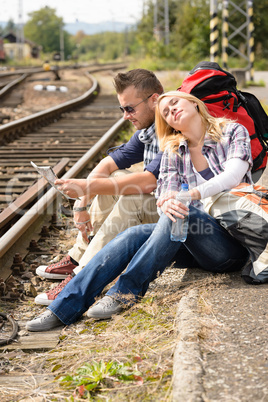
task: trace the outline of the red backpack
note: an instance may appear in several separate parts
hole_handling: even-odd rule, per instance
[[[204,61],[198,64],[192,69],[187,77],[183,80],[182,85],[177,89],[183,92],[190,93],[195,96],[204,101],[210,113],[217,117],[225,116],[245,126],[249,133],[251,141],[251,146],[253,161],[252,174],[261,168],[263,171],[267,164],[268,136],[268,117],[257,98],[253,94],[239,91],[236,86],[237,84],[234,76],[228,72],[223,70],[217,63]]]

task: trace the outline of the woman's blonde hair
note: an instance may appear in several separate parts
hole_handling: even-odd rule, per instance
[[[156,131],[159,141],[160,148],[163,152],[168,147],[172,152],[176,152],[177,149],[180,142],[186,138],[179,132],[175,132],[174,128],[169,125],[162,116],[160,112],[159,106],[161,101],[166,97],[177,97],[185,99],[189,101],[197,104],[197,111],[201,117],[201,121],[204,127],[205,131],[207,131],[212,140],[219,141],[222,135],[222,130],[225,125],[232,121],[224,117],[215,117],[210,114],[208,110],[203,101],[190,94],[179,91],[170,91],[159,96],[155,112],[155,117]]]

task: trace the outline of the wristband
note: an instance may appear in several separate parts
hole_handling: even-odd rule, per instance
[[[87,209],[87,205],[86,207],[74,207],[73,210],[74,212],[78,212],[87,211],[88,207]]]
[[[84,224],[90,222],[90,218],[89,220],[82,222],[78,222],[74,221],[75,224],[79,225],[80,224]]]
[[[91,205],[91,204],[86,205],[88,206],[82,207],[73,207],[73,211],[76,212],[78,212],[87,211],[88,209]]]

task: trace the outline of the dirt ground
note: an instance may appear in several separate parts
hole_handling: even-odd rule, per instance
[[[171,374],[177,363],[173,360],[175,347],[182,338],[182,329],[177,332],[175,317],[178,304],[183,296],[187,297],[192,289],[197,291],[197,311],[195,318],[199,329],[196,338],[185,341],[186,351],[181,357],[188,362],[189,370],[193,372],[195,368],[194,358],[188,353],[191,343],[195,343],[199,351],[199,364],[198,391],[190,384],[187,398],[178,396],[173,399],[179,402],[197,401],[212,402],[243,402],[268,401],[268,352],[267,335],[268,325],[267,314],[268,284],[259,286],[246,285],[242,280],[239,273],[227,275],[214,275],[198,270],[180,270],[170,267],[163,275],[151,284],[145,300],[134,308],[112,320],[101,324],[89,322],[85,319],[63,330],[60,335],[60,346],[48,353],[36,352],[31,354],[20,351],[0,353],[2,363],[0,367],[2,376],[30,373],[32,380],[27,379],[19,393],[13,389],[11,397],[6,394],[12,390],[0,386],[3,401],[32,401],[36,402],[70,400],[73,391],[61,391],[50,381],[43,386],[38,383],[38,375],[46,375],[48,379],[64,372],[71,372],[77,368],[82,361],[100,358],[122,361],[128,356],[135,356],[143,383],[133,385],[121,393],[108,392],[94,400],[121,401],[172,401],[172,390]],[[16,319],[30,318],[42,311],[42,307],[34,305],[32,297],[28,297],[25,302],[11,308]],[[62,231],[59,244],[62,255],[67,252],[74,240],[77,233],[75,229],[70,227],[68,231]],[[173,85],[181,79],[181,75],[175,72],[163,73],[156,73],[167,89],[173,89]],[[112,72],[103,77],[105,91],[114,91],[111,82]],[[38,293],[52,285],[47,281],[39,281],[37,288]],[[41,254],[37,262],[44,263],[49,261],[52,256]],[[184,372],[182,372],[178,387],[184,387]],[[53,101],[44,99],[42,107],[46,107]],[[261,89],[263,98],[267,100],[267,90]],[[268,175],[264,174],[263,183],[268,186]],[[162,341],[156,345],[152,340]],[[150,378],[150,386],[145,378]]]
[[[79,70],[71,70],[67,69],[59,72],[60,80],[55,80],[55,75],[51,72],[47,72],[35,74],[25,80],[17,90],[21,95],[21,102],[14,107],[4,106],[10,102],[9,97],[13,95],[7,95],[1,103],[0,114],[7,116],[7,119],[3,119],[3,124],[25,117],[29,115],[49,108],[77,97],[81,95],[89,89],[91,84],[88,78],[84,75],[85,69]],[[59,89],[54,91],[46,89],[49,86],[53,86]],[[40,90],[35,89],[36,85],[45,89]],[[60,87],[68,89],[61,92]]]

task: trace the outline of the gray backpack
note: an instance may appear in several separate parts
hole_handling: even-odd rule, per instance
[[[260,284],[268,282],[268,247],[267,243],[268,239],[268,190],[262,186],[243,183],[231,190],[223,192],[211,197],[206,198],[203,202],[206,212],[217,219],[224,228],[244,246],[249,250],[250,256],[250,260],[243,270],[241,274],[246,283],[253,284]]]

